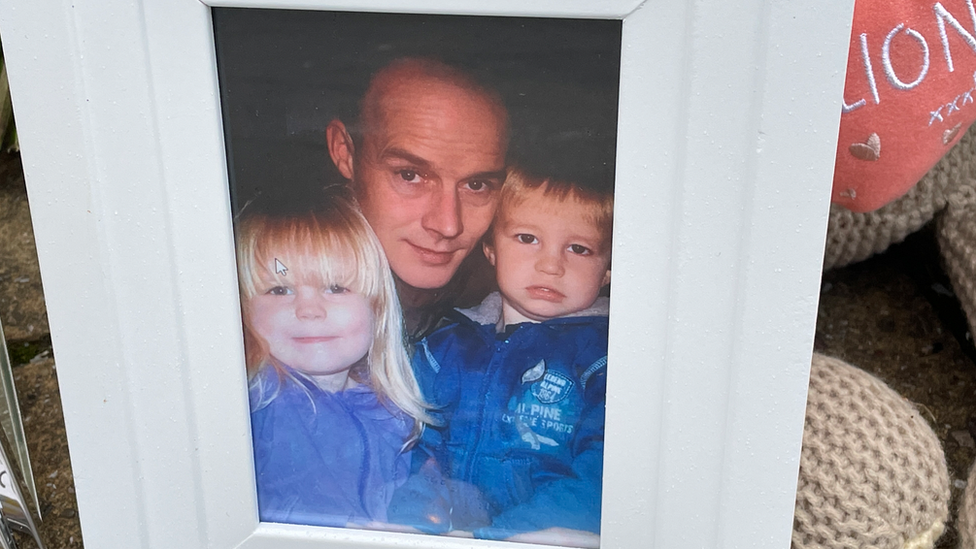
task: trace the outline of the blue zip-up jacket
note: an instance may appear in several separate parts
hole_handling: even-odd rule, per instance
[[[437,524],[414,524],[427,532],[448,529],[471,530],[478,538],[503,539],[516,534],[559,526],[599,533],[604,435],[605,387],[608,326],[606,298],[602,298],[587,311],[540,323],[525,323],[507,327],[504,333],[495,333],[501,309],[500,295],[492,294],[478,307],[458,313],[453,324],[433,332],[415,347],[414,370],[425,397],[444,424],[427,428],[421,442],[439,459],[449,483],[449,517],[438,517]],[[443,489],[419,489],[414,483],[412,497],[444,498]],[[402,517],[394,521],[410,524],[412,520]]]
[[[264,367],[250,383],[252,435],[253,439],[259,515],[262,521],[324,526],[342,526],[387,520],[387,508],[393,493],[409,476],[410,453],[400,451],[411,432],[413,421],[409,416],[378,401],[376,393],[364,384],[334,393],[326,392],[297,372],[281,377],[272,367]]]

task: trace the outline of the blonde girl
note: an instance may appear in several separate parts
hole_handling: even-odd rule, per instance
[[[409,475],[411,445],[429,419],[404,347],[401,312],[389,266],[378,240],[354,204],[342,191],[333,190],[321,206],[286,214],[250,213],[237,226],[237,251],[244,325],[259,510],[262,521],[334,526],[386,522],[386,510],[394,491]]]

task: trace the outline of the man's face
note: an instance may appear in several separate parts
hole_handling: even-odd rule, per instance
[[[393,272],[409,286],[425,289],[440,288],[448,283],[465,257],[472,251],[491,223],[497,204],[499,188],[504,178],[506,119],[499,106],[477,93],[434,78],[416,77],[402,79],[379,94],[374,110],[367,116],[363,138],[356,148],[353,183],[364,214],[382,244]]]
[[[529,192],[518,205],[506,204],[493,232],[493,245],[485,245],[485,252],[489,260],[496,268],[496,275],[503,302],[503,320],[505,325],[529,321],[543,321],[581,311],[591,306],[610,279],[610,250],[606,247],[605,238],[593,220],[594,206],[578,202],[572,198],[560,200],[544,195],[541,188]]]

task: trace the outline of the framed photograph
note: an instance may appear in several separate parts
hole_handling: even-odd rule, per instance
[[[262,521],[322,526],[370,528],[571,545],[598,545],[600,531],[615,148],[622,22],[618,20],[434,15],[214,8],[213,17],[241,295],[259,514]]]
[[[847,0],[810,6],[776,3],[529,2],[253,0],[107,0],[94,5],[47,0],[0,8],[0,19],[48,307],[85,544],[112,547],[583,547],[788,546],[830,187],[853,5]]]

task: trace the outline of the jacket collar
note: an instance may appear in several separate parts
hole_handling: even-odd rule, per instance
[[[483,325],[496,325],[501,317],[502,307],[502,300],[499,292],[492,292],[478,305],[468,309],[455,309],[460,313],[475,323]],[[560,317],[561,318],[594,317],[609,317],[609,297],[599,297],[591,306],[586,309]]]

